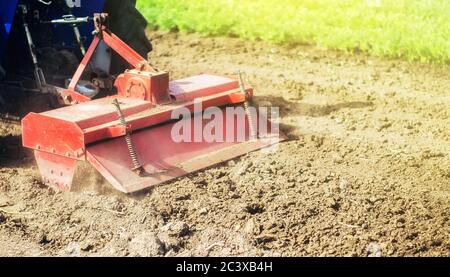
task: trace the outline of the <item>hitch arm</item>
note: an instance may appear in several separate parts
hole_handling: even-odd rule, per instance
[[[96,30],[94,32],[94,38],[91,44],[73,77],[69,85],[68,92],[74,102],[85,102],[91,99],[77,92],[76,91],[76,87],[83,73],[88,65],[100,42],[102,41],[126,61],[135,69],[140,71],[153,72],[157,72],[148,62],[148,61],[141,56],[118,37],[109,31],[107,25],[107,14],[94,14],[94,22]]]

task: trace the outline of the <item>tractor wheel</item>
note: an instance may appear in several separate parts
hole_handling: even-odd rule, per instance
[[[141,13],[136,8],[136,0],[107,0],[105,10],[109,15],[109,25],[112,32],[120,38],[144,58],[147,58],[149,52],[152,51],[152,45],[147,36],[145,31],[148,23]],[[111,74],[117,74],[122,73],[125,69],[129,67],[121,58],[116,55],[113,55],[111,67]]]
[[[39,54],[38,59],[45,75],[46,80],[51,84],[59,86],[64,87],[67,76],[71,76],[76,70],[80,62],[78,58],[75,54],[70,51],[66,50],[58,50],[54,48],[49,47],[45,48],[39,49]]]

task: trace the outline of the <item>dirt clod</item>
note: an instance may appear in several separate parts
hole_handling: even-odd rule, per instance
[[[129,244],[129,248],[132,255],[138,255],[136,256],[146,257],[159,256],[164,254],[164,245],[156,235],[155,233],[148,231],[144,231],[133,238]]]

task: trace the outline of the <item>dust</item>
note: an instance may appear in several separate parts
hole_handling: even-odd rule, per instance
[[[75,171],[72,190],[74,192],[87,192],[101,194],[109,195],[113,195],[121,197],[123,194],[114,190],[105,178],[94,168],[87,162],[79,162]]]

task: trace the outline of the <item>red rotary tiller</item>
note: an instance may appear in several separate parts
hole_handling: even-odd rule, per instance
[[[117,37],[109,32],[105,23],[106,14],[97,14],[94,21],[96,26],[95,38],[73,77],[68,89],[62,92],[62,96],[70,105],[62,108],[38,114],[32,112],[22,120],[24,146],[33,149],[43,181],[48,185],[64,190],[70,190],[78,161],[88,161],[117,189],[126,193],[134,192],[187,174],[279,142],[285,138],[260,115],[248,113],[248,102],[253,93],[253,88],[245,87],[242,80],[204,74],[170,82],[168,73],[154,70],[147,61]],[[77,92],[76,87],[101,40],[131,65],[131,69],[118,76],[114,84],[117,91],[116,95],[93,100]],[[212,107],[221,107],[223,122],[221,134],[229,139],[211,141],[200,136],[201,140],[187,141],[173,140],[173,127],[181,121],[173,120],[173,114],[187,109],[192,116],[187,122],[188,129],[194,137],[204,130],[198,129],[198,125],[204,126],[215,119],[203,116],[202,111]],[[247,112],[242,118],[222,107],[244,103]],[[201,113],[196,112],[195,107],[201,102]],[[243,139],[238,139],[238,134],[245,134]]]

